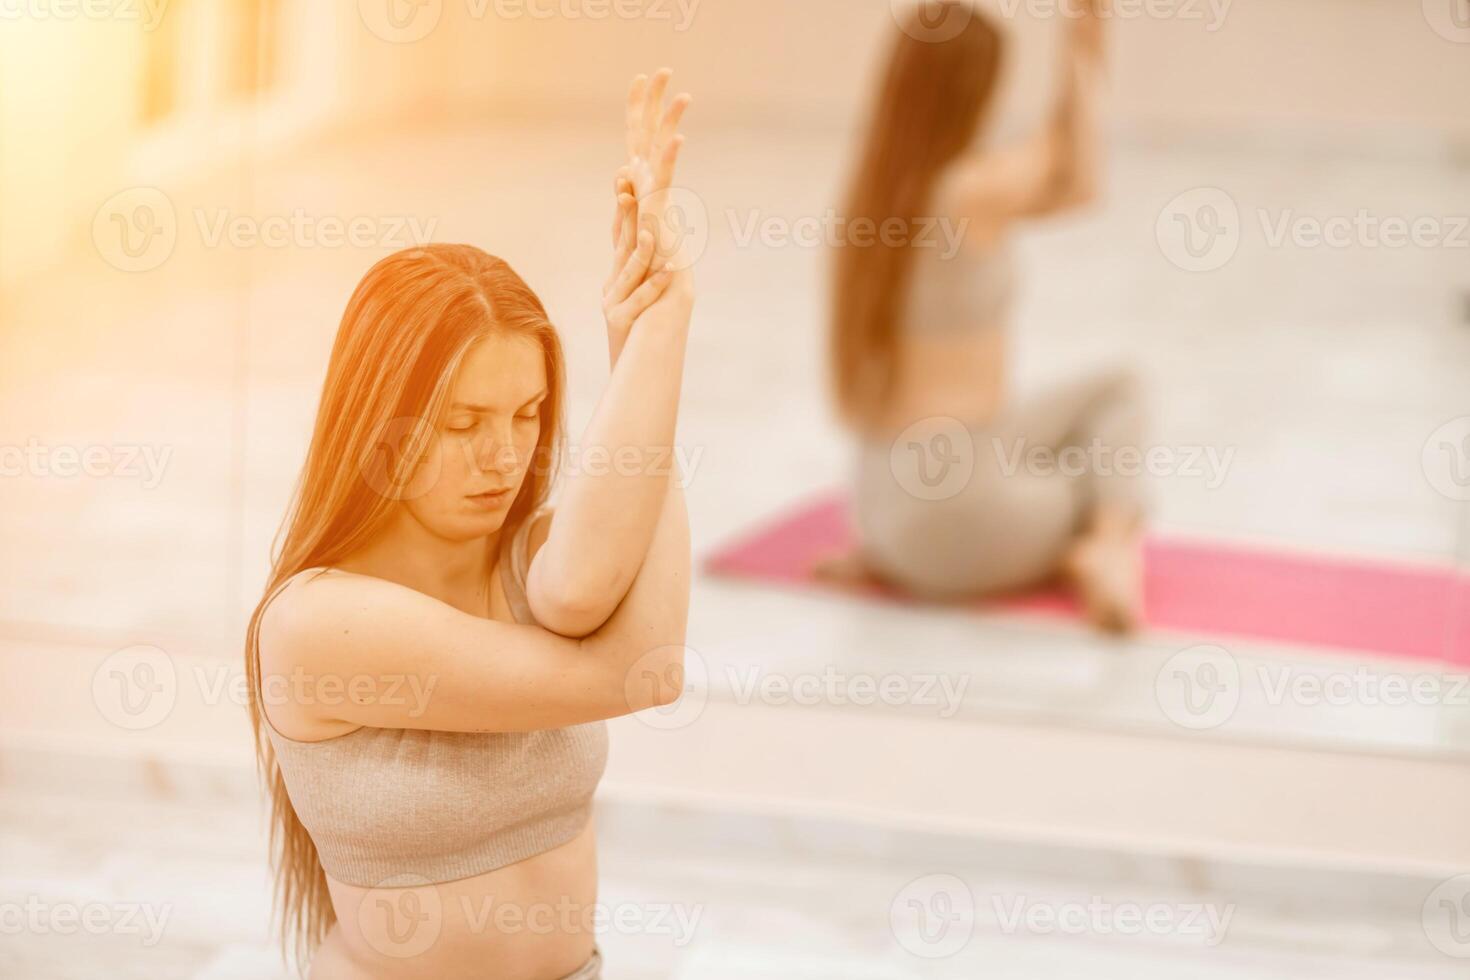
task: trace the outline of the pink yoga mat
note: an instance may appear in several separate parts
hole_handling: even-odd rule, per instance
[[[1247,637],[1304,645],[1470,665],[1470,578],[1447,567],[1277,551],[1245,546],[1154,537],[1146,542],[1145,604],[1148,627],[1218,637]],[[718,551],[705,564],[710,573],[835,589],[859,590],[815,579],[810,572],[817,559],[846,547],[852,539],[845,498],[835,494],[802,506]],[[1048,616],[1077,617],[1078,609],[1066,595],[1058,592],[1041,592],[978,604],[993,610]],[[859,591],[895,601],[912,601],[893,589],[867,588]]]

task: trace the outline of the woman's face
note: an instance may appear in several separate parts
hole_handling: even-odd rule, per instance
[[[404,501],[411,515],[429,531],[447,540],[462,541],[491,534],[500,528],[529,471],[540,434],[540,404],[548,393],[544,354],[534,340],[521,335],[496,333],[480,341],[467,353],[452,384],[446,410],[437,427],[428,452],[411,482],[412,491]]]

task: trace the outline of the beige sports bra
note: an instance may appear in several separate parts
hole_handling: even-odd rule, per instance
[[[292,740],[266,725],[294,809],[315,843],[324,870],[338,881],[360,887],[444,882],[492,871],[567,843],[584,828],[590,816],[592,796],[605,768],[607,749],[606,723],[600,721],[558,729],[511,733],[465,733],[407,729],[361,728],[342,736],[311,742]],[[524,519],[497,559],[504,590],[517,623],[534,624],[525,593],[528,536],[535,514]]]
[[[912,264],[901,318],[904,329],[912,333],[956,335],[1002,328],[1008,318],[1016,289],[1017,269],[1010,245],[1004,240],[992,250],[982,252],[962,244],[956,247],[946,235],[933,235],[929,241],[912,246]],[[951,170],[937,177],[930,210],[958,230],[962,210],[955,198],[955,172]]]

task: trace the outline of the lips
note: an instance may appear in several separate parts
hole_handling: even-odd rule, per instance
[[[467,495],[466,499],[479,506],[496,506],[508,500],[511,495],[510,487],[497,491],[493,491],[477,494]]]

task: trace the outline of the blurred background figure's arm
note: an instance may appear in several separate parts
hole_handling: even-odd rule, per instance
[[[1106,0],[1090,0],[1083,15],[1066,22],[1056,101],[1047,121],[1030,138],[993,150],[982,150],[963,166],[958,175],[959,201],[975,223],[979,239],[997,235],[1014,220],[1048,215],[1089,204],[1096,198],[1101,182],[1102,156],[1099,97],[1104,71],[1103,18],[1098,14]]]

